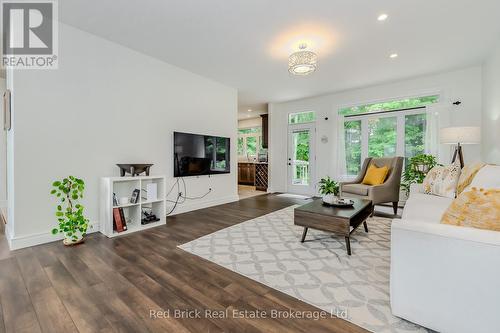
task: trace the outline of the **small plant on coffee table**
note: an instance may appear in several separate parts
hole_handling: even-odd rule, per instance
[[[319,193],[323,195],[333,194],[333,195],[337,196],[339,193],[339,184],[328,176],[325,176],[327,177],[321,179],[319,183]]]

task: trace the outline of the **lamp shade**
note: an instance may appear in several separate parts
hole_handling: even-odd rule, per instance
[[[458,143],[463,144],[479,144],[481,139],[480,127],[448,127],[440,129],[440,144],[456,144]]]

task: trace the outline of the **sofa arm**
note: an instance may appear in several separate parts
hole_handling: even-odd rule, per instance
[[[393,314],[437,331],[448,332],[500,332],[500,317],[498,313],[500,304],[500,232],[407,220],[394,220],[391,229],[391,256],[390,289],[391,306]]]
[[[410,183],[410,194],[413,193],[424,193],[424,191],[423,184],[412,183],[411,185]]]

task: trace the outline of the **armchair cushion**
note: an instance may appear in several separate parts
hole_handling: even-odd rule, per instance
[[[369,188],[371,187],[370,185],[360,184],[346,184],[342,186],[342,192],[345,193],[349,193],[363,196],[367,196],[368,194]]]
[[[386,166],[381,167],[377,167],[373,164],[371,164],[368,168],[363,180],[362,183],[368,185],[378,185],[383,184],[390,169]]]

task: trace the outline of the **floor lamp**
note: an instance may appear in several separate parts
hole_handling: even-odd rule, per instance
[[[464,166],[464,160],[463,156],[462,145],[469,144],[479,144],[481,136],[480,127],[449,127],[440,129],[440,144],[446,144],[455,145],[455,150],[453,155],[452,162],[453,164],[458,157],[462,169]]]

